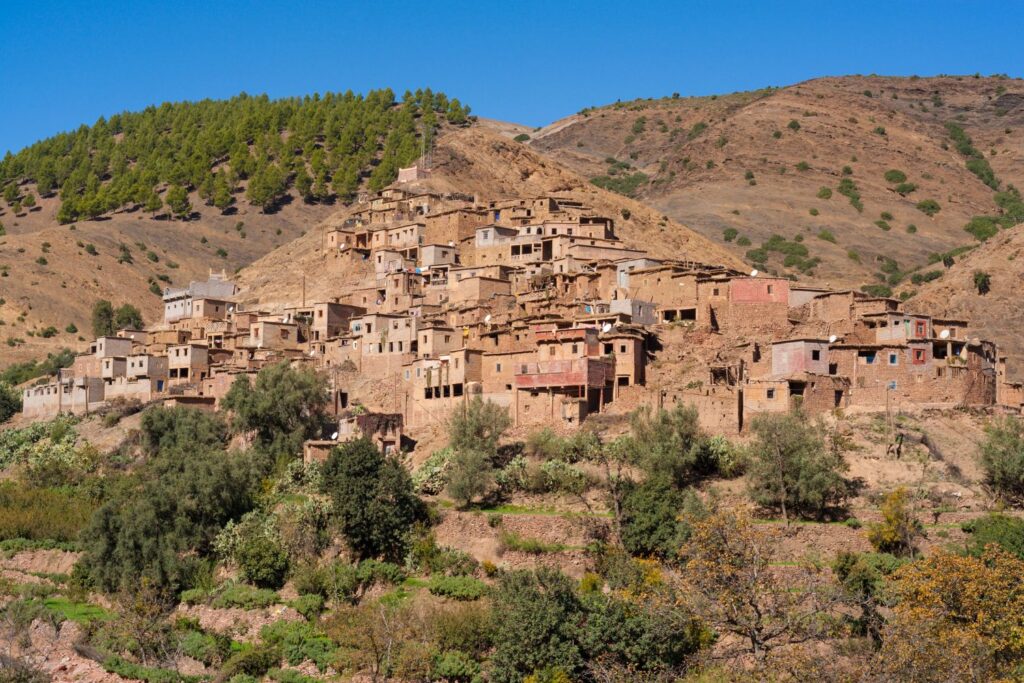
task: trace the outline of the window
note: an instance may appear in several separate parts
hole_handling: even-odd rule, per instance
[[[811,359],[815,361],[819,361],[820,359],[820,350],[812,350],[811,353]]]
[[[606,355],[614,353],[613,352],[613,346],[615,346],[611,343],[605,343],[604,346],[604,352]]]
[[[571,352],[574,356],[578,354],[578,344],[573,343],[571,348]]]
[[[625,344],[621,344],[619,350],[620,353],[626,353],[627,351],[627,345]]]
[[[714,297],[715,296],[719,296],[719,290],[718,288],[714,288],[712,293]]]
[[[772,294],[773,292],[773,285],[767,285],[767,292],[768,294]]]
[[[890,352],[892,353],[889,353],[889,364],[892,365],[897,365],[898,363],[898,354],[894,352]]]
[[[556,352],[556,350],[554,346],[552,345],[553,346],[549,346],[549,356],[554,356]]]
[[[913,362],[916,364],[922,364],[926,362],[926,349],[914,349],[913,354]]]
[[[495,367],[495,371],[500,373],[502,370],[502,364],[500,363],[496,363]]]
[[[770,388],[766,390],[766,398],[769,400],[773,400],[775,397],[775,393],[776,393],[774,388]]]

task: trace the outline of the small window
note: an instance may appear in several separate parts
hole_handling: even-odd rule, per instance
[[[775,397],[775,393],[776,393],[775,389],[771,388],[770,388],[766,390],[766,398],[769,400],[773,400]]]
[[[571,352],[574,356],[578,354],[578,344],[573,343],[571,348]]]
[[[626,353],[627,351],[627,345],[625,344],[621,344],[619,350],[620,353]]]
[[[556,352],[556,350],[554,346],[552,345],[553,346],[549,346],[549,356],[554,356]]]
[[[898,363],[898,354],[893,352],[889,354],[889,364],[892,365],[897,365]]]
[[[500,373],[502,370],[502,364],[500,363],[496,363],[495,370]]]
[[[820,359],[820,350],[812,350],[811,352],[811,356],[812,360],[817,361],[821,360]]]
[[[772,294],[773,292],[773,285],[767,285],[767,292],[768,294]]]
[[[719,290],[718,288],[714,288],[713,291],[713,296],[719,296]]]

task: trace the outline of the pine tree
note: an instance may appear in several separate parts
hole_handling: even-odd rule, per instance
[[[188,193],[186,189],[180,185],[174,185],[166,192],[166,202],[173,214],[179,218],[184,219],[190,215],[192,210],[192,206],[189,200]]]

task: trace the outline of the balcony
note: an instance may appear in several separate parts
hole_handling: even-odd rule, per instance
[[[529,363],[520,363],[516,365],[515,379],[517,388],[527,389],[574,386],[603,387],[614,377],[614,361],[596,358],[580,358],[578,359],[545,361]]]

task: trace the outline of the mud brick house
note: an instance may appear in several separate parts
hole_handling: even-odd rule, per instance
[[[187,288],[166,288],[162,296],[164,305],[164,322],[171,322],[193,315],[193,300],[210,298],[227,301],[232,299],[238,292],[236,285],[226,279],[226,273],[217,274],[211,273],[207,281],[203,282],[193,281]]]
[[[303,459],[305,463],[326,461],[333,449],[340,443],[366,438],[376,445],[383,454],[397,453],[402,445],[403,433],[403,418],[401,414],[389,413],[362,412],[358,413],[350,412],[338,418],[336,437],[328,440],[308,440],[304,442]]]
[[[597,329],[592,328],[567,328],[536,332],[536,352],[532,360],[518,362],[515,368],[515,396],[513,404],[513,418],[517,424],[541,423],[548,420],[570,424],[578,424],[590,413],[600,412],[602,407],[613,398],[615,371],[615,358],[604,356]]]

